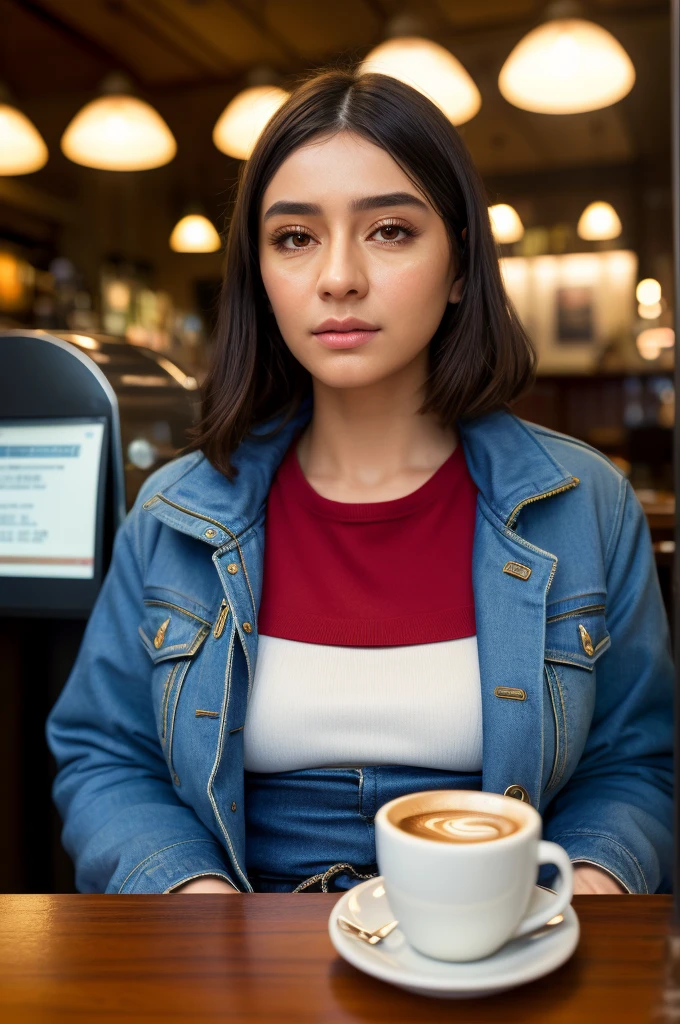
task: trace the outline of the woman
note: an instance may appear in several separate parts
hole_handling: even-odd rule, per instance
[[[667,629],[646,522],[628,482],[606,458],[579,441],[524,423],[506,409],[533,377],[534,355],[503,289],[481,181],[458,134],[434,104],[407,86],[384,76],[332,71],[303,84],[271,121],[244,169],[231,226],[215,354],[192,451],[150,477],[116,539],[113,560],[70,679],[50,715],[46,733],[59,768],[54,790],[80,891],[186,893],[346,888],[377,871],[372,820],[378,805],[402,793],[431,788],[481,788],[529,801],[543,813],[545,836],[562,844],[576,865],[576,892],[668,892],[671,866],[671,664]]]

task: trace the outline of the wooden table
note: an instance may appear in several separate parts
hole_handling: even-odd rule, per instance
[[[580,896],[573,901],[582,926],[581,943],[571,960],[553,975],[498,996],[476,1000],[453,1001],[418,997],[364,975],[337,956],[327,936],[327,919],[337,895],[318,894],[255,894],[219,897],[203,896],[0,895],[0,1020],[5,1024],[117,1022],[265,1022],[269,1024],[334,1024],[340,1022],[424,1024],[431,1021],[596,1024],[680,1021],[680,972],[676,961],[675,990],[668,955],[670,896]]]

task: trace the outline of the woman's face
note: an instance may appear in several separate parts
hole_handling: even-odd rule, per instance
[[[425,351],[440,322],[448,302],[460,300],[461,281],[455,282],[456,264],[444,222],[387,152],[350,132],[341,132],[327,139],[314,141],[294,151],[276,172],[264,194],[259,223],[259,254],[262,279],[282,337],[294,356],[317,379],[332,388],[367,386],[418,362],[426,367]],[[353,326],[366,328],[357,347],[347,347]],[[341,321],[328,329],[327,320]],[[326,347],[335,341],[344,347]]]

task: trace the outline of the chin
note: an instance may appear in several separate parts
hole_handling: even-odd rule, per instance
[[[345,365],[327,366],[321,366],[317,364],[307,366],[313,378],[329,388],[344,389],[367,387],[378,383],[395,372],[395,368],[391,367],[380,368],[373,366],[358,363],[353,366]]]

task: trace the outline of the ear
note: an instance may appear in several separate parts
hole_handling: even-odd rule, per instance
[[[456,304],[460,302],[465,282],[465,279],[463,275],[459,276],[457,275],[452,285],[448,300],[449,303]],[[461,231],[461,236],[464,242],[466,240],[467,232],[467,226]]]
[[[449,294],[448,302],[455,305],[461,301],[462,294],[465,281],[464,277],[459,277],[454,281]]]

